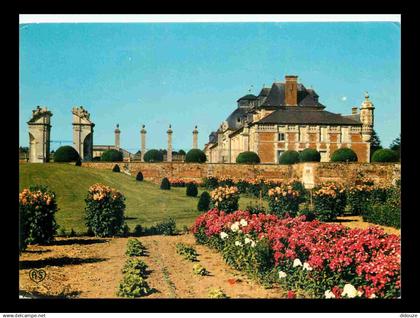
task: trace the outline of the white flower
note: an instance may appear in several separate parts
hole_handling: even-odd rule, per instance
[[[221,232],[220,235],[221,239],[223,239],[223,240],[228,237],[228,234],[224,232]]]
[[[285,272],[281,271],[279,271],[279,278],[281,279],[286,277],[287,275]]]
[[[235,246],[242,246],[242,243],[239,241],[235,241]]]
[[[357,294],[360,298],[363,294],[363,291],[358,291]]]
[[[236,222],[231,225],[231,229],[234,233],[235,232],[239,230],[239,222]]]
[[[345,284],[342,294],[341,294],[343,297],[346,296],[349,298],[353,298],[357,296],[358,294],[358,292],[354,286],[350,284]]]
[[[256,244],[253,240],[251,243],[251,247],[253,247],[253,249],[256,245]]]
[[[377,297],[374,293],[372,294],[371,295],[369,298],[373,299]]]
[[[324,294],[326,299],[328,299],[335,298],[335,297],[334,293],[330,290],[326,290]]]
[[[248,225],[247,221],[245,219],[241,219],[240,221],[240,225],[244,227]]]
[[[308,264],[310,263],[304,262],[303,266],[303,270],[304,269],[308,271],[311,271],[313,268]]]
[[[244,241],[245,241],[245,244],[248,244],[252,242],[252,239],[251,239],[247,237],[246,237]]]
[[[296,258],[293,263],[293,267],[295,267],[302,266],[302,264],[300,260],[301,259]]]

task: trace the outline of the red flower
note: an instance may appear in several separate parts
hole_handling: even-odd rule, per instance
[[[289,290],[287,294],[287,298],[289,299],[293,299],[296,298],[296,293],[294,291],[290,290]]]

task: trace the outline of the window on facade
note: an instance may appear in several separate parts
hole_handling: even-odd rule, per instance
[[[322,142],[326,142],[327,140],[327,127],[321,127],[320,132],[320,141]]]
[[[278,141],[285,141],[285,133],[278,133]]]

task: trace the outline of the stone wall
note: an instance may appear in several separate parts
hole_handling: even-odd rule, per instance
[[[318,184],[325,181],[337,181],[346,184],[352,184],[356,178],[361,175],[372,178],[377,182],[393,183],[400,178],[400,164],[389,163],[385,164],[373,163],[375,164],[361,163],[302,163],[291,165],[284,165],[264,164],[254,165],[232,164],[214,164],[208,163],[204,164],[168,162],[156,163],[133,162],[129,163],[120,162],[119,165],[122,171],[127,170],[134,176],[141,171],[145,179],[159,183],[163,177],[176,178],[199,179],[211,176],[218,177],[243,178],[254,178],[261,177],[269,179],[286,180],[292,178],[303,180],[303,175],[306,168],[311,167],[314,183]],[[111,170],[116,163],[84,162],[82,166]]]

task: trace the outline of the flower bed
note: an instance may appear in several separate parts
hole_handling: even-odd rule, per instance
[[[314,298],[351,298],[355,297],[370,298],[397,298],[400,294],[400,238],[395,235],[387,235],[379,227],[371,227],[367,229],[350,229],[340,225],[325,224],[318,221],[306,222],[304,217],[281,219],[273,215],[259,214],[251,214],[246,211],[237,211],[230,214],[214,209],[198,217],[192,230],[198,243],[208,245],[220,251],[226,262],[235,268],[243,270],[253,277],[264,278],[281,284],[289,290],[303,290]]]
[[[203,182],[195,180],[196,179],[178,178],[169,178],[169,181],[172,187],[186,187],[188,183],[192,183],[197,185],[198,186],[202,186],[203,184]]]
[[[292,188],[292,186],[282,185],[268,190],[269,202],[269,208],[270,212],[280,217],[283,217],[287,215],[294,217],[297,213],[299,209],[300,197],[300,193]]]
[[[315,188],[313,195],[314,211],[316,218],[322,221],[332,221],[336,219],[336,217],[343,214],[346,206],[346,193],[345,189],[342,185],[331,182],[326,182]]]
[[[211,208],[217,208],[226,212],[232,212],[238,209],[239,193],[237,187],[232,186],[232,187],[227,186],[225,187],[220,186],[214,190],[210,193],[211,199]]]

